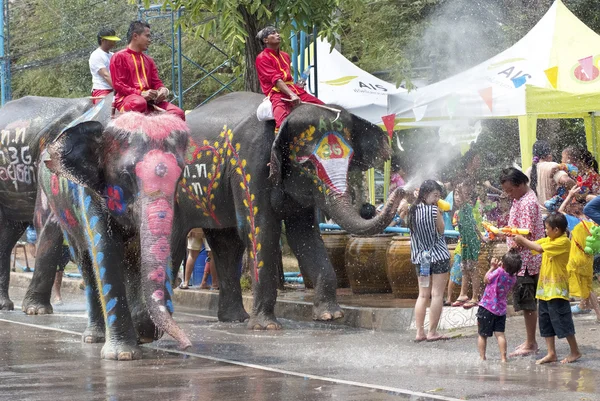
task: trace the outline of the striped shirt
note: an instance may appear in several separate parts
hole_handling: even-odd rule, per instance
[[[421,255],[423,251],[430,251],[431,255],[431,262],[434,263],[450,259],[450,254],[443,235],[439,234],[436,227],[436,220],[439,208],[435,205],[427,205],[422,203],[417,205],[415,210],[414,219],[411,223],[411,262],[416,265],[421,263]]]

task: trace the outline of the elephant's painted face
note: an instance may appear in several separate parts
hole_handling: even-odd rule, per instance
[[[113,216],[122,221],[124,217],[130,220],[132,212],[137,218],[146,219],[150,216],[139,216],[140,202],[149,199],[153,202],[146,210],[150,211],[157,206],[156,199],[173,199],[178,181],[184,166],[184,156],[187,143],[187,127],[184,122],[169,115],[142,116],[136,113],[127,113],[108,125],[107,131],[115,133],[110,140],[109,146],[104,151],[106,187],[104,193],[107,208]],[[165,222],[172,220],[172,210],[165,209],[161,214]]]
[[[160,199],[171,204],[174,199],[175,190],[184,165],[184,156],[188,138],[187,124],[178,118],[167,114],[147,116],[137,113],[126,113],[112,121],[104,131],[99,123],[84,123],[67,130],[49,149],[53,160],[48,167],[68,179],[95,190],[104,200],[109,213],[122,224],[128,226],[139,225],[140,220],[149,218],[139,214],[142,208],[140,202],[151,202],[147,206]],[[172,220],[172,209],[164,209],[161,213],[166,224]],[[143,208],[148,213],[154,208]]]
[[[298,170],[301,175],[311,178],[321,193],[328,195],[342,195],[348,192],[348,171],[352,168],[366,169],[378,161],[384,160],[389,153],[389,146],[385,134],[380,128],[369,123],[346,112],[342,111],[339,117],[331,113],[315,118],[295,118],[296,114],[284,124],[284,130],[277,139],[277,145],[281,146],[281,158],[285,159],[286,154],[292,168]],[[286,160],[280,160],[285,164]]]

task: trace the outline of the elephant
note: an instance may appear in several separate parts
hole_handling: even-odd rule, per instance
[[[36,97],[25,97],[8,103],[0,109],[0,310],[14,310],[14,305],[8,294],[10,275],[10,253],[27,226],[33,221],[37,194],[37,177],[38,157],[47,144],[51,141],[69,124],[80,119],[106,121],[110,120],[110,100],[100,103],[94,108],[90,99],[67,99]],[[61,258],[60,249],[62,237],[56,223],[50,218],[47,229],[43,229],[38,237],[39,243],[44,245],[39,250],[36,264],[56,267]],[[49,301],[44,305],[36,301],[37,294],[33,294],[31,300],[38,307],[31,310],[44,312],[51,311]]]
[[[172,318],[173,308],[172,301],[170,239],[172,229],[176,188],[183,170],[189,132],[186,123],[174,115],[163,114],[145,115],[129,111],[117,117],[105,127],[98,121],[83,122],[67,129],[50,143],[40,158],[38,180],[45,196],[40,206],[49,208],[69,242],[73,256],[79,263],[86,286],[89,316],[88,325],[83,335],[83,342],[105,342],[101,352],[101,358],[112,360],[129,360],[142,358],[138,343],[159,339],[164,331],[177,340],[182,349],[191,346],[190,340]]]
[[[281,222],[285,224],[288,241],[299,262],[301,273],[312,280],[315,286],[313,318],[317,320],[333,320],[344,316],[336,300],[336,277],[323,244],[316,218],[316,208],[323,210],[347,231],[354,234],[368,235],[380,232],[390,223],[403,195],[401,189],[393,193],[380,214],[371,220],[362,219],[351,201],[348,172],[354,169],[365,170],[389,158],[391,152],[387,136],[380,128],[342,109],[338,113],[312,105],[301,105],[295,108],[274,138],[274,121],[259,122],[255,110],[264,98],[260,95],[247,92],[239,92],[223,96],[189,113],[187,119],[191,134],[183,177],[179,185],[172,244],[175,275],[184,256],[185,233],[196,227],[202,227],[212,250],[220,281],[218,317],[221,321],[248,321],[249,329],[280,329],[274,310],[277,295],[278,267],[281,262],[280,238]],[[254,303],[251,317],[243,308],[238,268],[245,248],[252,268]]]

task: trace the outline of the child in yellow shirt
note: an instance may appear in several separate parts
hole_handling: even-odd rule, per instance
[[[553,213],[548,216],[545,223],[547,237],[533,242],[519,235],[515,236],[515,242],[519,245],[529,249],[536,253],[542,253],[542,261],[536,293],[536,297],[539,301],[538,317],[539,321],[540,335],[545,338],[548,350],[546,356],[535,362],[539,364],[557,362],[555,343],[555,337],[566,338],[570,348],[570,354],[560,362],[563,363],[571,363],[582,357],[575,336],[575,332],[569,300],[569,276],[567,270],[571,243],[566,235],[567,223],[565,216],[559,213]]]

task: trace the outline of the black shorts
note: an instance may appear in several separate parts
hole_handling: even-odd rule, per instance
[[[449,273],[450,269],[450,261],[448,260],[444,260],[442,261],[434,262],[430,264],[430,274],[442,274]],[[417,277],[420,275],[420,266],[418,265],[413,265],[415,269]]]
[[[539,325],[541,337],[551,337],[555,336],[561,339],[575,334],[574,325],[571,310],[570,302],[564,299],[552,299],[548,301],[540,300],[539,303]]]
[[[494,332],[498,332],[505,333],[506,315],[499,316],[494,314],[488,310],[483,307],[479,306],[476,316],[477,316],[478,330],[478,334],[483,337],[492,337]]]
[[[538,275],[528,275],[527,272],[525,276],[517,276],[517,279],[513,294],[513,305],[515,311],[536,311],[537,309],[536,290],[537,292]]]

